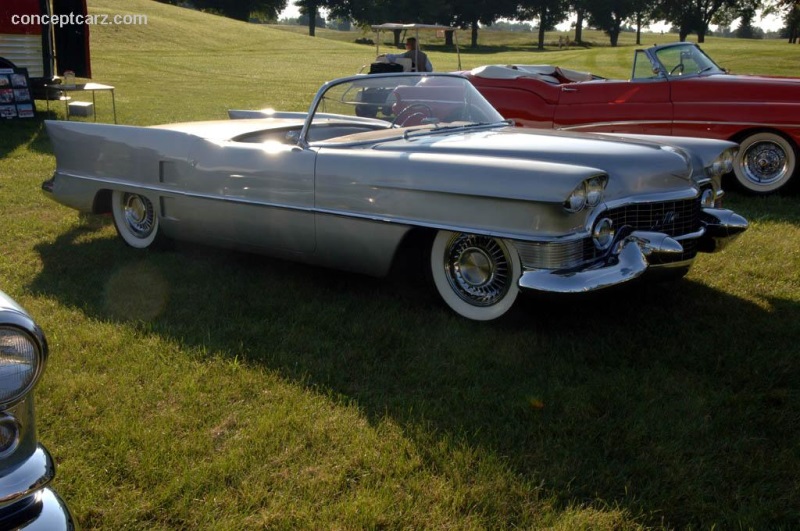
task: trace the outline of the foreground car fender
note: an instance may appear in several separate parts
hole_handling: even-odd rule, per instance
[[[38,442],[35,428],[33,390],[43,371],[48,357],[48,348],[44,334],[25,311],[0,290],[0,347],[3,355],[0,361],[0,452],[0,529],[70,530],[76,527],[65,503],[49,486],[55,475],[55,466],[49,452]]]

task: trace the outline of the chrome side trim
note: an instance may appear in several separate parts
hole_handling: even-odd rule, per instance
[[[626,126],[657,125],[674,125],[721,126],[754,127],[768,127],[778,129],[783,129],[789,127],[795,127],[800,128],[800,124],[780,124],[757,122],[737,122],[680,120],[676,121],[666,120],[629,120],[624,121],[594,122],[568,126],[555,127],[554,129],[568,131],[578,131],[591,128],[600,127]]]

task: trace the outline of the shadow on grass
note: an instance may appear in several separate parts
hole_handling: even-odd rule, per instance
[[[796,524],[799,423],[798,304],[785,300],[770,300],[765,308],[689,280],[665,285],[643,285],[601,294],[573,298],[527,297],[508,320],[483,325],[460,319],[442,307],[423,282],[401,271],[383,280],[183,244],[174,252],[136,252],[114,238],[89,238],[99,222],[94,220],[37,248],[44,266],[30,289],[56,298],[98,320],[141,321],[142,330],[191,347],[202,346],[210,352],[225,352],[282,374],[286,378],[358,406],[375,423],[388,416],[404,428],[432,469],[447,469],[440,444],[465,445],[505,460],[522,481],[541,485],[563,504],[624,508],[653,525],[774,528]]]
[[[56,114],[52,111],[48,112],[38,112],[36,117],[32,119],[6,120],[0,120],[0,160],[6,157],[15,150],[21,146],[28,145],[35,151],[41,153],[50,153],[52,152],[44,125],[44,119],[56,119]]]

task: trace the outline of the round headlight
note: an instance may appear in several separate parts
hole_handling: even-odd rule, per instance
[[[587,201],[587,195],[585,183],[581,183],[570,195],[567,199],[564,205],[565,209],[570,212],[579,212],[585,208]]]
[[[603,183],[600,178],[595,177],[586,182],[586,201],[588,206],[593,207],[598,205],[602,201],[604,188]]]
[[[608,218],[603,218],[595,225],[593,233],[593,241],[597,249],[602,250],[607,250],[614,241],[615,231],[612,220]]]
[[[23,397],[34,385],[38,377],[42,360],[37,343],[27,334],[21,330],[9,327],[0,327],[0,405],[7,405],[15,402]]]

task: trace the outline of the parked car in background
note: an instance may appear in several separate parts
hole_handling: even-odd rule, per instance
[[[458,314],[476,320],[494,319],[505,313],[524,290],[562,293],[585,292],[617,285],[651,272],[685,273],[699,252],[713,252],[746,229],[748,223],[730,210],[720,209],[720,176],[731,168],[735,145],[723,141],[683,138],[652,139],[524,129],[509,125],[464,77],[450,74],[382,74],[353,76],[327,83],[318,91],[308,113],[232,112],[252,119],[175,124],[147,128],[90,123],[47,121],[57,160],[56,172],[42,187],[54,200],[83,212],[112,214],[119,235],[130,247],[147,248],[172,238],[259,252],[283,258],[379,276],[384,275],[409,241],[425,242],[430,275],[441,298]]]
[[[38,441],[36,431],[33,391],[45,368],[48,356],[48,347],[44,334],[29,315],[6,294],[0,291],[0,529],[25,529],[49,531],[69,530],[75,527],[70,513],[65,503],[49,485],[55,475],[55,466],[49,453]]]
[[[592,132],[635,133],[700,137],[729,140],[741,144],[734,166],[735,180],[743,190],[755,194],[767,194],[786,189],[797,173],[797,157],[800,138],[800,79],[759,76],[733,75],[721,68],[696,44],[684,42],[636,50],[631,79],[610,79],[549,65],[487,65],[463,73],[504,117],[514,120],[520,126]]]

